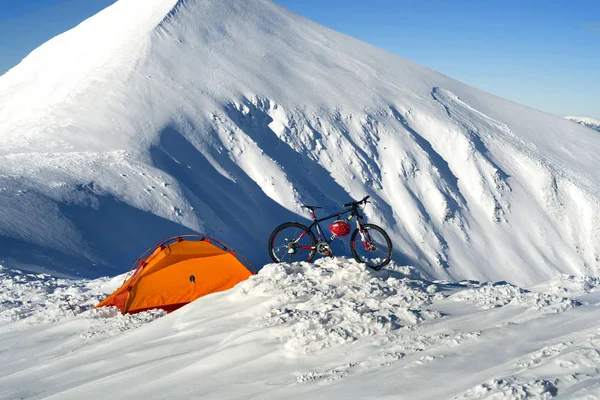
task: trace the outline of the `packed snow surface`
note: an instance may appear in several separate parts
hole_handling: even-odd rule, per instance
[[[414,268],[393,265],[377,273],[347,258],[321,259],[315,264],[271,264],[231,290],[204,297],[168,315],[156,310],[123,317],[115,308],[90,309],[99,299],[119,286],[125,276],[92,280],[59,279],[42,274],[29,274],[5,268],[0,269],[0,399],[33,398],[80,399],[180,398],[359,399],[502,399],[597,398],[600,394],[598,371],[600,367],[600,310],[600,278],[563,275],[533,287],[523,288],[505,282],[433,281],[422,279]]]
[[[370,194],[374,203],[365,209],[368,221],[383,226],[393,239],[397,263],[416,266],[427,279],[505,280],[518,285],[544,282],[560,273],[597,276],[600,256],[600,174],[597,166],[600,136],[585,127],[493,96],[401,58],[307,20],[267,0],[122,0],[40,47],[0,78],[0,261],[6,266],[58,276],[97,277],[124,271],[143,250],[165,237],[197,231],[226,242],[259,266],[267,262],[266,241],[274,227],[287,220],[307,221],[301,203],[313,203],[335,212],[341,204]]]

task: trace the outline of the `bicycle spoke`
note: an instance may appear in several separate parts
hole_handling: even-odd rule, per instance
[[[281,227],[272,234],[270,246],[272,258],[278,262],[310,261],[314,255],[314,238],[304,229],[300,227],[303,225],[291,223]]]
[[[354,257],[360,262],[364,263],[368,266],[375,269],[380,269],[389,262],[391,255],[392,247],[389,238],[383,229],[371,224],[366,224],[363,229],[363,234],[353,235],[352,242],[352,249]]]

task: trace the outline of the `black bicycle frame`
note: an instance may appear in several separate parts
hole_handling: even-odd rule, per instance
[[[329,215],[325,217],[317,219],[314,210],[310,210],[312,211],[311,217],[312,215],[313,223],[308,227],[308,231],[315,227],[318,235],[318,241],[321,242],[325,237],[319,224],[319,222],[331,219],[335,217],[340,217],[345,214],[350,213],[352,217],[356,217],[357,229],[361,230],[361,221],[363,218],[360,214],[356,206]],[[325,241],[329,244],[338,236],[333,235],[330,239]]]

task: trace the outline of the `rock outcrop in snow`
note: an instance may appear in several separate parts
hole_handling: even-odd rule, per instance
[[[516,283],[541,282],[559,273],[596,275],[600,257],[600,178],[597,167],[600,137],[590,130],[567,121],[490,95],[403,59],[299,17],[268,0],[226,1],[200,0],[121,0],[72,30],[46,43],[0,79],[0,262],[30,270],[42,265],[55,272],[93,276],[124,270],[143,250],[164,237],[194,231],[221,238],[257,264],[267,261],[265,243],[272,229],[284,220],[304,220],[303,202],[320,204],[332,211],[341,203],[370,194],[375,204],[365,210],[369,220],[386,228],[394,242],[397,262],[417,266],[425,276],[449,279],[505,280]]]
[[[600,121],[591,118],[573,117],[564,117],[567,119],[582,125],[600,132]]]

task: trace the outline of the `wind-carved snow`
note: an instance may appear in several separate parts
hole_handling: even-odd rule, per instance
[[[515,367],[521,370],[516,374],[490,380],[467,391],[461,396],[456,398],[465,399],[526,399],[575,398],[597,398],[598,394],[597,383],[597,372],[600,365],[600,352],[598,348],[598,329],[595,333],[576,343],[572,341],[567,341],[548,346],[524,356],[515,363]]]
[[[557,381],[551,381],[536,379],[528,382],[526,379],[508,378],[502,378],[500,379],[495,379],[480,385],[473,389],[466,392],[463,396],[457,397],[457,399],[516,399],[520,400],[531,399],[549,399],[556,396],[558,392],[556,387]]]
[[[579,304],[571,299],[558,295],[542,293],[526,290],[504,282],[489,284],[462,291],[451,297],[455,300],[471,302],[482,308],[487,309],[502,307],[510,304],[530,307],[543,312],[562,312]]]
[[[456,137],[453,141],[457,151],[467,160],[467,164],[460,167],[467,168],[462,175],[471,176],[464,184],[469,194],[480,201],[477,202],[484,207],[492,221],[496,223],[506,222],[504,216],[511,208],[506,198],[511,189],[507,180],[508,174],[499,167],[494,160],[490,158],[491,154],[481,135],[489,136],[489,132],[501,132],[508,136],[510,141],[514,136],[507,126],[495,121],[459,100],[454,94],[444,89],[434,88],[431,96],[442,105],[450,117],[459,127],[460,136]]]

